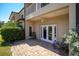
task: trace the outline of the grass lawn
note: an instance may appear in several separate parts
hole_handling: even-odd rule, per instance
[[[0,46],[0,56],[11,56],[11,49],[10,51],[11,47],[9,46]],[[0,36],[0,43],[3,41],[1,35]]]
[[[1,47],[0,48],[0,56],[11,56],[10,46],[3,46]]]

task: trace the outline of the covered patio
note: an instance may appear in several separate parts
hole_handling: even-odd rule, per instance
[[[68,54],[68,53],[62,50],[56,49],[53,47],[53,45],[44,41],[32,39],[26,39],[28,40],[24,40],[17,42],[15,42],[14,45],[12,45],[11,49],[13,57],[14,56],[67,56]]]

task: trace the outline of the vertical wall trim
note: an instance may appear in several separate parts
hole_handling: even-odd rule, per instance
[[[76,4],[74,3],[75,4],[70,4],[69,7],[69,29],[76,29]]]

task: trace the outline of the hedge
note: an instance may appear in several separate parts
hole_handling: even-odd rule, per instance
[[[25,37],[24,30],[17,28],[3,28],[2,30],[1,28],[1,33],[2,37],[5,42],[15,42],[16,41],[25,39]]]

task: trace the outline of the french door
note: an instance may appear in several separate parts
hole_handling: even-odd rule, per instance
[[[41,28],[41,39],[48,42],[53,43],[54,40],[56,40],[56,25],[42,25]]]

